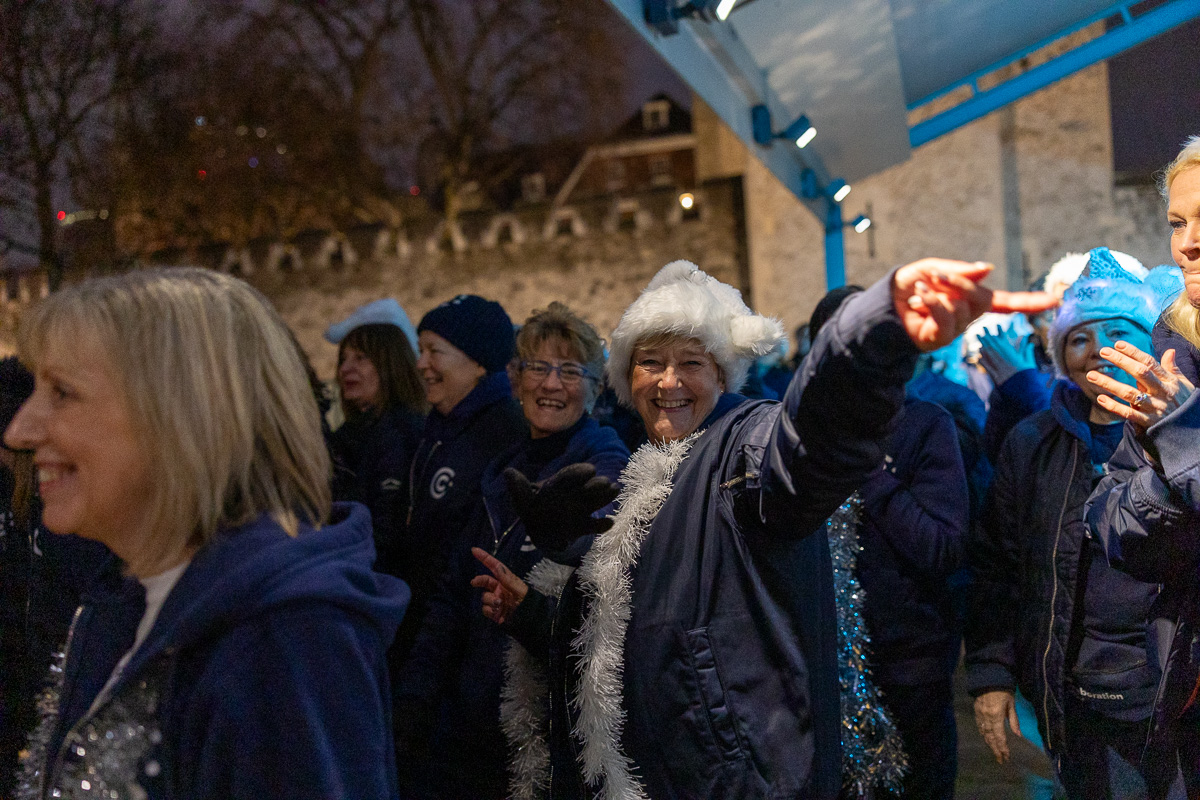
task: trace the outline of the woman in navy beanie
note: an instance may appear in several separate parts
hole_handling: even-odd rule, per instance
[[[393,570],[410,585],[414,598],[393,646],[393,666],[399,667],[425,614],[427,601],[447,564],[448,554],[462,535],[467,516],[479,496],[482,471],[493,458],[527,436],[526,422],[513,395],[506,369],[516,347],[512,321],[498,303],[464,293],[428,311],[418,326],[418,370],[431,408],[411,464],[407,510]]]

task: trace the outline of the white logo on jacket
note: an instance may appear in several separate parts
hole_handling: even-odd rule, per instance
[[[449,467],[442,467],[434,474],[430,484],[430,494],[433,499],[442,499],[446,493],[453,485],[453,480],[455,476],[454,470]]]

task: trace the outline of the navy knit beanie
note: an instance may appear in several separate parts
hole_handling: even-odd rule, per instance
[[[441,336],[491,373],[503,371],[512,357],[515,347],[515,336],[511,320],[500,304],[475,295],[462,294],[430,310],[422,319],[418,327],[418,332],[427,330]]]

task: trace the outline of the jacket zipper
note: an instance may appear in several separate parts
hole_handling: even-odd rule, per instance
[[[547,725],[547,749],[549,753],[549,784],[547,788],[547,795],[550,800],[554,800],[554,755],[553,751],[554,743],[553,735],[555,710],[555,692],[551,689],[549,700],[549,711]],[[550,641],[553,647],[559,612],[561,608],[561,592],[560,601],[555,607],[555,613],[551,616],[550,635]],[[564,674],[563,682],[564,698],[566,698],[567,682]]]
[[[1058,592],[1057,554],[1062,532],[1062,523],[1070,496],[1070,483],[1068,482],[1060,511],[1050,565],[1053,579],[1047,642],[1042,658],[1043,678],[1043,717],[1047,722],[1047,733],[1051,732],[1048,724],[1050,719],[1048,710],[1050,695],[1050,682],[1048,676],[1048,657],[1054,641],[1054,630],[1057,590]],[[1076,439],[1073,443],[1071,468],[1069,474],[1073,480],[1075,476],[1078,460],[1079,443]],[[1049,746],[1054,747],[1048,742]]]
[[[492,533],[493,543],[492,555],[495,556],[498,552],[499,548],[504,542],[509,534],[520,521],[519,517],[515,520],[503,531],[498,534],[496,532],[496,525],[485,497],[483,503],[489,522]]]
[[[56,782],[65,748],[78,727],[89,717],[86,713],[82,718],[75,723],[66,733],[55,755],[51,769],[47,770],[45,774],[45,780],[41,789],[41,798],[45,799],[50,788]],[[81,604],[76,609],[73,615],[64,647],[64,653],[62,666],[63,672],[63,678],[58,691],[58,700],[59,706],[57,712],[60,721],[62,710],[62,689],[65,685],[66,677],[66,670],[78,624],[85,607]]]
[[[408,509],[406,525],[411,526],[415,503],[415,470],[417,457],[414,453],[414,457],[410,465],[410,501]],[[421,472],[423,476],[434,453],[442,442],[439,440],[434,443],[426,457]]]
[[[1174,657],[1177,657],[1175,643],[1179,622],[1177,616],[1171,631],[1171,643],[1168,647],[1166,662],[1160,665],[1160,674],[1154,702],[1142,750],[1143,757],[1149,749],[1154,739],[1154,734],[1158,726],[1157,709],[1161,709],[1166,687],[1169,667]]]

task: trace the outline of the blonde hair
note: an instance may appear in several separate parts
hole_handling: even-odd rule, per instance
[[[150,502],[150,519],[127,567],[136,575],[154,574],[178,561],[189,548],[203,546],[219,532],[269,513],[289,535],[296,536],[301,522],[316,526],[326,522],[330,511],[330,463],[321,431],[319,412],[297,350],[283,321],[260,293],[236,278],[195,267],[145,270],[87,281],[54,293],[32,310],[23,322],[19,338],[20,358],[33,369],[47,349],[81,341],[96,341],[125,392],[125,401],[156,478]]]
[[[1191,136],[1185,142],[1180,152],[1162,172],[1158,184],[1160,192],[1164,200],[1169,200],[1169,194],[1170,186],[1178,175],[1189,168],[1200,167],[1200,136]]]
[[[1193,346],[1200,349],[1200,310],[1192,305],[1185,291],[1180,293],[1173,303],[1163,313],[1162,318],[1169,328],[1183,337]],[[1188,138],[1179,154],[1164,170],[1159,183],[1159,187],[1164,199],[1169,201],[1169,193],[1171,185],[1177,176],[1189,168],[1200,168],[1200,136],[1193,136]]]

